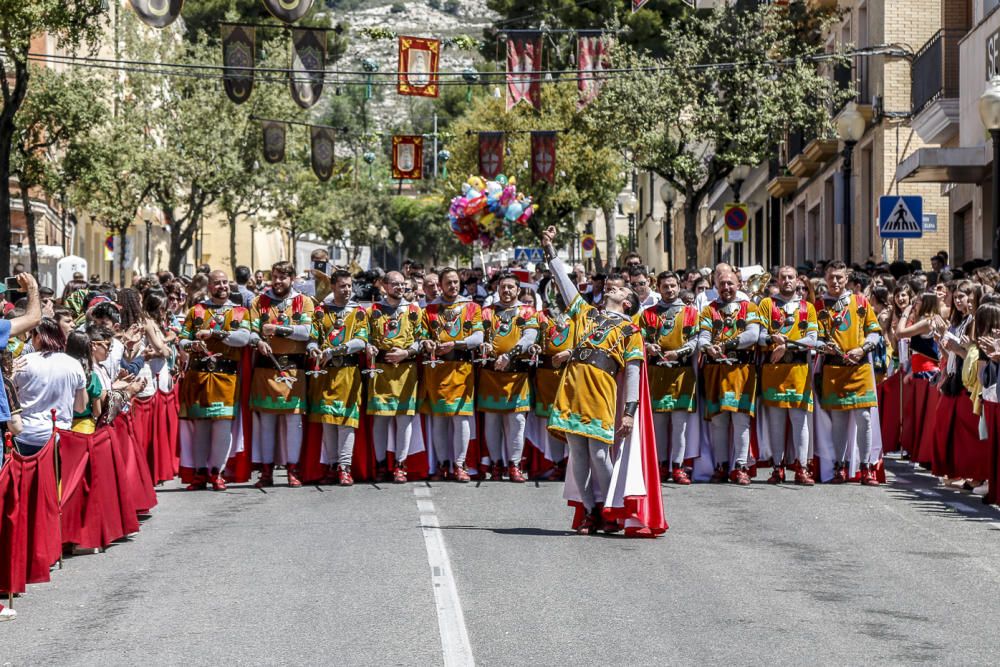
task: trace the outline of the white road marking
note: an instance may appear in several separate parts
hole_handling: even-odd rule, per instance
[[[420,516],[420,522],[430,568],[445,667],[458,667],[473,666],[475,663],[460,601],[449,558],[440,528],[439,522],[429,488],[416,486],[414,492]]]

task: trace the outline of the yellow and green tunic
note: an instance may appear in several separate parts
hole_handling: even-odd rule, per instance
[[[529,412],[532,402],[529,370],[520,359],[511,359],[510,365],[504,372],[493,370],[491,361],[480,371],[477,395],[477,408],[484,412]],[[515,304],[508,308],[497,304],[483,309],[482,317],[486,343],[493,345],[493,359],[501,355],[511,353],[526,331],[539,329],[535,308],[527,305]],[[528,350],[519,350],[521,358],[527,354]]]
[[[368,343],[380,350],[374,364],[375,368],[383,372],[372,375],[368,381],[367,411],[369,415],[380,416],[415,415],[418,408],[419,368],[415,357],[394,365],[383,360],[384,354],[394,348],[407,349],[424,337],[421,329],[422,311],[417,304],[403,301],[397,308],[383,302],[373,304],[368,311]]]
[[[852,366],[835,355],[827,355],[823,364],[820,402],[825,410],[846,410],[877,407],[877,399],[872,366],[867,360]],[[865,297],[851,293],[848,298],[831,302],[824,300],[817,309],[820,339],[834,344],[844,353],[863,345],[868,334],[881,332],[876,315]]]
[[[548,430],[558,433],[576,435],[593,439],[613,445],[618,401],[618,387],[617,374],[629,362],[644,359],[642,341],[638,327],[626,317],[604,313],[587,303],[577,294],[567,311],[580,334],[580,341],[562,374],[548,423]],[[603,369],[596,364],[601,360],[610,360],[612,368]]]
[[[325,367],[316,371],[309,381],[309,421],[357,428],[360,420],[360,406],[362,398],[362,383],[359,365],[360,354],[339,354],[332,357]],[[356,303],[350,302],[344,307],[337,307],[329,297],[316,310],[312,327],[312,339],[323,352],[340,348],[355,339],[366,345],[368,340],[368,327],[366,311]]]
[[[219,339],[212,338],[204,341],[209,354],[192,353],[179,390],[180,416],[186,419],[234,419],[239,398],[239,365],[244,349],[227,345]],[[227,304],[217,306],[209,301],[192,307],[187,313],[179,335],[180,340],[196,341],[198,331],[220,331],[231,332],[251,329],[248,308]]]
[[[758,378],[756,366],[752,358],[756,346],[750,350],[737,350],[726,353],[727,358],[736,359],[736,364],[720,363],[710,359],[707,355],[703,358],[702,372],[705,400],[705,419],[709,420],[722,412],[744,413],[754,416],[756,406],[755,402]],[[748,301],[734,301],[727,304],[714,302],[705,307],[700,314],[699,327],[701,336],[709,335],[710,344],[721,346],[739,337],[750,325],[758,322],[756,306]]]
[[[681,359],[671,366],[659,365],[657,359],[647,358],[647,368],[652,411],[661,413],[677,411],[694,412],[697,406],[696,393],[696,371],[689,356]],[[697,336],[698,324],[698,312],[695,307],[681,303],[667,304],[662,301],[636,315],[635,320],[646,343],[659,345],[663,351],[674,351],[680,349]]]
[[[814,399],[810,379],[807,351],[793,346],[788,346],[784,362],[775,364],[770,362],[770,354],[775,347],[773,343],[765,347],[766,352],[761,375],[761,400],[769,407],[812,411]],[[806,339],[811,333],[818,335],[818,327],[815,307],[806,300],[783,303],[770,297],[763,298],[758,307],[758,315],[762,329],[770,335],[779,334],[790,340],[799,341]]]
[[[448,354],[438,358],[443,362],[436,365],[424,365],[423,377],[424,393],[421,412],[435,416],[470,416],[474,413],[475,401],[475,377],[471,350],[454,350]],[[483,332],[481,307],[466,297],[460,297],[450,304],[439,300],[424,309],[422,327],[429,340],[439,343],[461,341],[477,332]]]
[[[305,377],[307,341],[300,341],[274,336],[267,340],[281,369],[274,368],[273,362],[263,355],[257,355],[251,383],[250,406],[257,412],[302,414],[307,410]],[[272,324],[282,326],[311,326],[315,305],[312,299],[305,295],[292,292],[280,300],[268,293],[255,297],[250,309],[250,325],[253,332],[261,336],[263,324]]]
[[[553,368],[552,357],[561,352],[574,349],[578,342],[577,327],[574,319],[565,313],[557,311],[536,312],[539,325],[539,338],[537,343],[541,348],[541,362],[535,372],[534,382],[535,402],[535,415],[546,418],[550,416],[562,372],[565,367]]]

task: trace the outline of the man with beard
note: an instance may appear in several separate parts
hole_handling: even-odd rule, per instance
[[[257,430],[254,434],[253,462],[261,465],[261,474],[256,486],[260,488],[273,486],[273,468],[279,432],[284,436],[288,483],[289,487],[300,487],[298,464],[303,435],[302,415],[306,410],[305,370],[307,345],[311,337],[314,302],[308,297],[291,289],[296,275],[294,265],[282,260],[271,267],[271,288],[254,299],[250,312],[251,330],[256,336],[257,358],[252,378],[250,406],[258,415]]]
[[[482,309],[469,297],[460,295],[460,280],[458,270],[447,268],[439,272],[441,295],[424,309],[422,326],[428,337],[423,346],[430,357],[424,362],[425,399],[423,410],[431,416],[433,444],[438,461],[438,470],[431,476],[431,480],[443,480],[449,476],[449,464],[454,461],[454,479],[458,482],[469,482],[465,464],[474,411],[475,386],[473,353],[483,342]]]
[[[368,321],[368,341],[367,355],[373,371],[368,380],[368,396],[367,411],[373,418],[372,434],[376,458],[376,479],[383,482],[388,477],[387,450],[390,428],[394,434],[395,460],[393,480],[396,484],[407,482],[406,463],[418,406],[418,368],[416,361],[420,346],[422,310],[416,303],[406,301],[402,296],[408,283],[401,273],[390,270],[385,279],[386,293],[384,298],[370,307]]]
[[[480,373],[476,407],[484,414],[484,433],[492,465],[491,479],[498,481],[503,479],[504,443],[507,451],[506,472],[510,482],[523,483],[525,478],[520,468],[520,462],[523,452],[527,412],[531,409],[530,369],[524,358],[529,355],[538,335],[538,324],[534,308],[519,302],[520,281],[512,273],[501,273],[497,286],[498,303],[483,309],[483,324],[486,340],[480,348],[483,362],[483,369]]]
[[[877,486],[879,482],[872,467],[872,430],[870,408],[877,407],[874,376],[868,355],[881,341],[881,331],[875,314],[865,297],[847,291],[848,274],[846,266],[842,261],[832,261],[826,266],[825,275],[827,290],[818,313],[819,337],[822,342],[824,355],[821,388],[821,407],[830,412],[832,438],[835,458],[833,483],[845,483],[848,478],[848,463],[853,447],[857,446],[860,459],[860,481],[862,485]],[[853,414],[856,426],[856,442],[850,442],[850,419]]]
[[[209,483],[215,491],[225,490],[226,486],[221,474],[229,457],[232,443],[232,421],[237,416],[239,391],[239,362],[245,346],[250,342],[251,334],[247,309],[230,303],[230,286],[228,277],[222,270],[209,273],[209,298],[191,308],[185,318],[179,338],[181,349],[189,354],[188,368],[180,389],[181,418],[193,421],[193,429],[181,429],[182,438],[181,447],[191,452],[195,473],[188,490],[204,490]]]
[[[317,367],[309,384],[309,420],[323,424],[323,442],[328,468],[321,483],[353,486],[352,468],[355,433],[359,423],[362,385],[359,364],[359,354],[365,350],[368,340],[367,319],[364,309],[352,300],[353,282],[351,273],[338,269],[331,277],[332,291],[315,311],[313,319],[313,338],[308,347],[310,355]]]
[[[786,420],[792,425],[792,443],[795,453],[794,467],[796,484],[810,486],[815,484],[808,471],[813,394],[809,369],[810,351],[816,346],[818,328],[815,307],[797,292],[798,280],[796,268],[784,265],[777,272],[778,295],[762,299],[758,307],[758,314],[761,324],[760,344],[766,354],[762,368],[761,387],[762,415],[765,419],[774,469],[767,483],[776,484],[785,482]]]
[[[657,304],[643,311],[636,317],[645,345],[651,405],[662,479],[671,478],[679,485],[690,485],[690,479],[683,466],[687,451],[689,417],[697,410],[696,381],[696,368],[691,364],[697,351],[698,310],[693,306],[685,305],[679,298],[680,285],[677,274],[667,271],[656,276],[660,299]],[[697,446],[697,437],[692,440]]]
[[[754,357],[760,329],[755,305],[748,300],[737,298],[739,279],[730,268],[719,268],[714,276],[718,297],[701,311],[697,345],[703,353],[702,364],[706,417],[710,422],[710,433],[715,471],[711,479],[715,484],[730,481],[742,485],[751,484],[747,466],[750,453],[750,423],[755,411],[755,397],[757,386],[757,371]]]

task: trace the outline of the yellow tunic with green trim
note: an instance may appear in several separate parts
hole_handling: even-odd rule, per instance
[[[452,353],[464,358],[440,362],[436,366],[423,365],[424,396],[420,412],[436,416],[470,416],[474,413],[475,401],[475,374],[469,351],[459,350]],[[426,332],[428,339],[440,343],[461,341],[478,331],[483,331],[481,307],[466,297],[461,297],[451,304],[439,300],[423,309],[422,329]]]
[[[414,415],[418,408],[419,365],[415,357],[395,365],[376,359],[373,367],[383,372],[369,376],[367,410],[369,415],[381,416]],[[382,353],[390,351],[394,348],[406,349],[423,338],[421,326],[422,310],[417,304],[403,302],[396,308],[384,302],[372,304],[368,312],[368,342]]]
[[[529,370],[524,369],[523,359],[528,351],[522,350],[520,364],[518,359],[512,359],[508,370],[502,372],[491,369],[491,364],[480,371],[477,395],[477,408],[484,412],[516,413],[530,411],[532,402]],[[483,324],[485,332],[485,342],[493,345],[493,358],[511,352],[526,331],[539,329],[538,320],[533,307],[515,303],[509,309],[497,304],[483,309]]]
[[[359,366],[359,354],[333,356],[321,371],[326,371],[312,376],[309,383],[309,421],[357,428],[360,418],[360,408],[362,397],[362,378]],[[316,310],[312,330],[312,340],[319,345],[321,351],[331,350],[354,340],[359,340],[367,344],[368,340],[367,312],[353,301],[341,309],[328,299]]]
[[[765,361],[762,366],[761,381],[761,400],[769,407],[812,411],[814,399],[810,379],[807,351],[788,345],[786,359],[792,354],[797,358],[787,363],[770,364],[770,354],[775,346],[771,344],[765,348]],[[758,305],[758,316],[762,328],[772,335],[779,334],[793,341],[804,340],[810,333],[819,332],[815,307],[806,301],[795,301],[784,303],[766,296]]]
[[[558,433],[582,436],[610,444],[614,442],[618,396],[618,382],[616,376],[580,360],[571,359],[563,372],[548,422],[548,430]],[[630,319],[603,313],[598,309],[586,303],[577,295],[567,312],[574,320],[581,335],[577,347],[582,355],[589,350],[599,350],[611,357],[621,371],[629,361],[644,359],[640,330]]]
[[[536,313],[539,325],[539,337],[537,342],[542,349],[541,356],[544,363],[536,369],[534,378],[535,412],[537,416],[549,418],[564,366],[557,369],[551,367],[551,356],[572,349],[578,344],[578,330],[574,319],[565,313],[547,311]]]
[[[696,389],[696,370],[689,355],[669,366],[660,364],[653,357],[646,360],[652,411],[661,413],[677,411],[694,412],[697,406]],[[646,343],[659,345],[663,351],[675,351],[698,334],[698,313],[696,307],[676,304],[667,304],[662,301],[636,315],[634,321],[640,328],[641,336]]]
[[[827,410],[847,410],[877,407],[877,399],[872,366],[867,360],[857,365],[845,364],[836,357],[828,355],[824,360],[821,385],[821,406]],[[817,311],[820,340],[834,342],[844,353],[863,345],[868,334],[881,331],[874,311],[864,297],[851,294],[846,308],[838,309],[835,302],[831,303],[824,301],[823,308]]]
[[[748,361],[733,364],[715,363],[706,355],[703,359],[702,372],[705,400],[705,419],[709,420],[722,412],[744,413],[754,416],[756,407],[755,401],[758,379],[756,365]],[[703,309],[700,315],[700,331],[711,333],[711,344],[720,346],[740,335],[751,324],[758,322],[756,306],[748,301],[734,301],[727,304],[713,303]],[[749,358],[754,352],[747,350],[727,352],[726,356]]]
[[[208,350],[208,356],[198,353],[192,353],[189,368],[185,373],[179,389],[180,417],[188,419],[231,419],[235,417],[239,391],[238,364],[246,349],[227,345],[218,339],[203,340]],[[226,304],[220,307],[208,302],[192,307],[187,313],[179,335],[181,340],[196,340],[196,334],[202,330],[230,332],[250,329],[249,312],[247,308]],[[230,367],[237,365],[233,372],[213,372],[201,370],[203,362],[212,364],[214,360]]]
[[[252,409],[257,412],[302,414],[307,410],[306,394],[305,357],[308,341],[297,341],[275,335],[265,341],[271,345],[273,354],[284,370],[260,366],[266,359],[263,355],[257,354],[258,367],[254,368],[251,382],[250,403]],[[282,326],[311,326],[315,305],[314,301],[306,295],[292,293],[279,300],[269,293],[255,297],[250,309],[250,325],[253,332],[261,336],[264,323]],[[296,366],[295,357],[301,360]]]

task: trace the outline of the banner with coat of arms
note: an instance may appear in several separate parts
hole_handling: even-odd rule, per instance
[[[504,160],[505,138],[504,132],[479,132],[479,173],[485,180],[492,180],[503,171]]]
[[[422,178],[423,146],[423,137],[419,135],[397,135],[392,137],[392,179],[401,179],[418,180]]]
[[[577,52],[577,64],[579,72],[578,84],[580,95],[578,102],[578,108],[582,108],[596,98],[603,83],[601,75],[608,67],[608,44],[606,38],[602,35],[580,35],[578,39]]]
[[[237,104],[245,103],[250,97],[254,83],[255,45],[255,31],[253,27],[231,24],[221,24],[224,73],[224,89],[230,100]]]
[[[130,0],[130,5],[137,16],[145,25],[158,29],[162,29],[172,24],[180,15],[184,0]]]
[[[292,66],[289,75],[293,100],[303,109],[308,109],[317,103],[322,95],[327,44],[325,31],[306,29],[294,29],[290,32],[292,36]]]
[[[508,34],[507,45],[507,71],[506,75],[507,89],[506,107],[508,111],[521,101],[526,101],[539,110],[541,106],[540,93],[540,81],[542,66],[542,34],[538,32]]]
[[[279,20],[289,24],[299,20],[306,15],[313,5],[313,0],[263,0],[263,4],[270,14]]]
[[[556,161],[556,131],[531,131],[531,173],[532,183],[544,181],[554,185]]]
[[[441,45],[440,40],[401,36],[398,38],[399,50],[397,91],[399,95],[434,97],[439,97],[439,84],[438,67]]]
[[[325,182],[329,180],[333,174],[335,141],[334,143],[335,130],[327,127],[310,126],[311,164],[314,173],[320,181]]]
[[[279,163],[284,161],[285,155],[286,134],[287,130],[286,123],[277,121],[261,121],[261,125],[263,134],[263,150],[265,160],[269,163]]]

